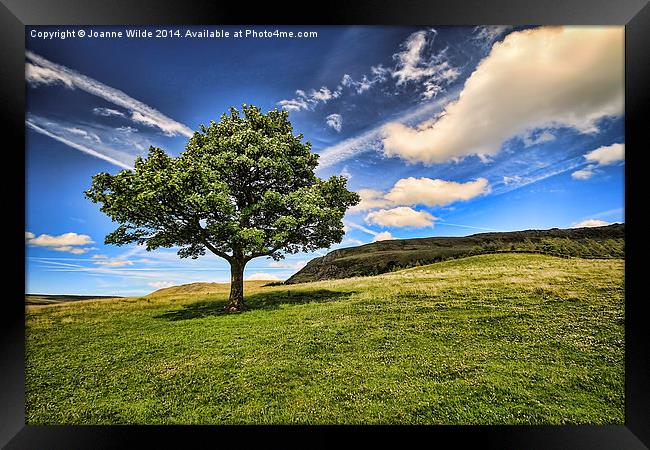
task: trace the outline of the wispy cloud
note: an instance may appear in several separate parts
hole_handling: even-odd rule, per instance
[[[125,114],[117,110],[109,108],[101,107],[96,107],[94,108],[93,109],[93,114],[106,117],[116,116],[121,117],[125,117]]]
[[[489,48],[494,42],[498,38],[505,34],[506,31],[510,30],[513,26],[505,25],[488,25],[486,26],[476,26],[472,31],[472,36],[470,40],[479,46],[485,49]]]
[[[346,220],[345,225],[350,228],[357,229],[372,236],[376,236],[379,232],[370,229],[356,223],[348,221],[347,222]]]
[[[376,66],[371,66],[370,71],[371,72],[370,76],[364,74],[360,79],[356,80],[348,74],[345,73],[341,81],[341,85],[351,88],[358,94],[362,94],[370,89],[375,85],[386,81],[391,72],[389,69],[380,64]]]
[[[458,224],[447,222],[441,219],[437,221],[436,222],[436,226],[449,226],[473,229],[484,231],[500,231],[495,229],[491,228],[482,227],[469,225]]]
[[[443,91],[445,87],[457,79],[461,73],[459,69],[450,63],[446,48],[436,52],[433,48],[437,34],[435,28],[416,32],[410,35],[402,45],[402,51],[393,55],[393,59],[396,60],[396,66],[391,72],[391,76],[397,80],[395,85],[399,86],[409,83],[421,83],[424,87],[423,98],[428,99],[435,97]]]
[[[413,32],[400,46],[401,50],[391,55],[395,64],[391,67],[387,67],[381,64],[374,65],[369,68],[369,72],[356,79],[348,73],[344,73],[340,81],[333,90],[326,86],[308,91],[300,89],[295,92],[295,97],[277,102],[283,109],[290,111],[313,110],[319,105],[341,97],[347,93],[359,95],[369,91],[376,85],[385,83],[394,78],[397,92],[406,85],[411,85],[416,91],[420,92],[423,99],[428,100],[439,95],[461,75],[459,68],[453,66],[447,53],[447,47],[437,51],[433,45],[438,32],[434,29]]]
[[[324,86],[317,90],[313,89],[308,92],[301,90],[296,90],[296,97],[292,99],[279,101],[278,104],[284,109],[289,111],[312,110],[319,104],[323,104],[340,96],[343,88],[339,85],[336,89],[332,91],[328,87]]]
[[[342,128],[343,120],[341,115],[339,114],[331,114],[326,117],[326,124],[330,127],[338,132],[340,132]]]
[[[513,191],[543,180],[566,172],[580,167],[583,163],[583,157],[576,157],[551,163],[540,168],[532,168],[525,172],[520,174],[502,177],[502,181],[495,181],[492,185],[492,194],[497,195]]]
[[[346,221],[344,225],[348,228],[352,228],[357,229],[374,237],[371,241],[376,242],[384,240],[395,239],[389,231],[378,232],[365,227],[354,222]],[[355,245],[361,245],[365,244],[364,242],[356,239],[348,238],[342,243],[347,243]]]
[[[616,216],[624,216],[625,210],[624,208],[614,208],[616,209],[611,209],[591,214],[587,217],[582,218],[584,219],[593,218],[600,218]]]
[[[114,149],[106,145],[102,145],[95,141],[94,145],[87,143],[85,137],[76,132],[69,132],[70,128],[62,124],[33,115],[29,115],[26,120],[26,125],[33,130],[58,141],[70,147],[123,168],[131,170],[133,169],[132,163],[135,157],[135,155]]]
[[[26,51],[26,57],[29,62],[26,65],[26,79],[28,83],[34,86],[42,85],[59,84],[71,89],[79,89],[96,96],[125,109],[130,113],[131,120],[149,126],[156,127],[168,136],[181,135],[190,137],[194,134],[189,127],[170,118],[154,108],[143,103],[129,96],[125,93],[102,83],[67,67],[50,61],[30,51]],[[117,110],[110,110],[106,108],[96,108],[98,113],[117,112]]]

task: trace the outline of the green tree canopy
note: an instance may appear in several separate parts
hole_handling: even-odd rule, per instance
[[[279,260],[284,254],[315,250],[340,242],[344,234],[342,219],[347,208],[358,203],[359,195],[346,189],[346,179],[339,175],[323,181],[313,173],[318,163],[318,155],[311,153],[311,143],[302,142],[303,136],[294,134],[287,112],[275,109],[264,114],[255,106],[243,105],[243,115],[235,108],[207,127],[203,125],[189,140],[184,151],[177,157],[168,156],[162,149],[151,147],[146,158],[137,157],[134,170],[123,170],[115,175],[100,173],[92,177],[92,187],[84,193],[91,201],[102,204],[100,210],[120,225],[106,237],[105,243],[119,245],[138,243],[151,250],[161,247],[179,247],[178,256],[195,258],[204,255],[207,250],[227,260],[231,266],[231,290],[228,311],[243,310],[243,272],[246,263],[256,257],[266,256]]]

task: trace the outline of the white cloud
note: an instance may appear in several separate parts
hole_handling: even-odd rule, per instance
[[[31,232],[26,231],[25,234],[26,244],[31,246],[40,247],[44,247],[54,251],[63,252],[74,254],[84,254],[93,248],[83,247],[83,246],[91,244],[94,242],[89,235],[79,234],[72,232],[66,233],[56,236],[45,234],[38,236]]]
[[[576,179],[577,180],[586,180],[590,178],[594,175],[594,170],[595,166],[594,165],[590,165],[582,169],[575,171],[571,174],[572,178]]]
[[[377,242],[381,241],[394,239],[394,238],[390,232],[386,231],[374,235],[373,242]]]
[[[120,90],[113,88],[64,66],[52,62],[30,51],[26,51],[26,57],[29,61],[26,65],[26,79],[28,83],[35,86],[61,83],[68,88],[82,90],[128,110],[131,114],[131,119],[159,129],[168,136],[181,135],[190,137],[194,134],[190,128],[166,116],[159,111],[129,96]]]
[[[305,99],[299,98],[296,98],[288,100],[282,100],[277,103],[284,109],[290,111],[298,111],[302,109],[309,109],[309,105]]]
[[[360,203],[348,209],[351,212],[366,211],[371,209],[388,207],[421,205],[432,206],[444,206],[457,201],[466,201],[478,196],[491,192],[491,188],[486,178],[479,178],[473,181],[462,183],[437,179],[408,177],[397,181],[387,193],[372,189],[361,189],[357,192],[360,198]]]
[[[296,90],[296,98],[278,101],[278,104],[284,109],[289,111],[312,110],[320,103],[325,103],[340,96],[343,88],[339,85],[333,92],[327,86],[323,86],[317,90],[313,89],[308,93],[302,90]]]
[[[408,177],[410,178],[398,180],[393,187],[384,197],[387,200],[396,205],[414,205],[418,204],[430,206],[443,206],[458,201],[465,201],[470,199],[490,192],[490,187],[487,179],[483,178],[479,178],[473,181],[462,183],[437,179]]]
[[[302,268],[307,264],[307,260],[301,260],[293,262],[284,260],[278,261],[273,261],[269,263],[269,267],[284,268],[298,270]]]
[[[371,212],[365,216],[365,222],[375,224],[385,227],[409,227],[420,228],[432,226],[434,222],[437,218],[425,211],[416,211],[409,207],[399,207],[390,209],[383,209]]]
[[[572,226],[572,228],[593,227],[598,227],[603,226],[610,225],[610,222],[603,221],[603,220],[592,219],[589,219],[576,223]]]
[[[93,114],[102,116],[107,117],[114,116],[118,116],[125,117],[124,113],[114,109],[102,107],[95,107],[97,108],[93,108]]]
[[[90,258],[95,260],[99,259],[105,259],[109,258],[105,255],[101,254],[96,254],[94,255]]]
[[[43,234],[37,237],[33,237],[29,238],[29,244],[37,246],[73,246],[90,244],[94,242],[88,235],[73,233],[75,232],[69,232],[58,236],[54,236]],[[26,237],[29,235],[33,236],[32,232],[26,232]]]
[[[601,166],[605,165],[609,165],[620,161],[624,161],[625,157],[625,151],[624,144],[618,143],[607,146],[602,146],[586,154],[585,157],[586,161],[594,162]]]
[[[610,165],[620,161],[624,161],[625,158],[624,151],[625,153],[624,144],[618,143],[607,146],[602,146],[584,155],[585,160],[592,163],[583,168],[572,173],[572,177],[577,180],[586,180],[592,177],[597,172],[595,168],[602,166]]]
[[[624,28],[619,26],[582,27],[546,27],[510,33],[503,41],[494,44],[490,53],[467,79],[458,100],[447,105],[442,116],[426,129],[411,128],[399,123],[389,123],[384,128],[384,153],[388,156],[398,156],[410,162],[430,164],[456,160],[471,155],[493,155],[499,152],[503,143],[516,136],[524,136],[539,128],[570,127],[581,133],[594,133],[598,131],[597,121],[606,116],[619,116],[623,114]]]
[[[397,86],[412,82],[422,82],[425,88],[423,97],[427,99],[434,97],[443,90],[445,86],[456,80],[460,74],[459,70],[450,64],[446,55],[446,48],[435,54],[432,49],[437,33],[434,29],[412,33],[402,45],[403,51],[394,54],[392,58],[397,61],[396,66],[391,74],[396,80]]]
[[[338,132],[340,132],[342,127],[343,120],[341,115],[339,114],[331,114],[326,117],[326,124]]]
[[[340,94],[340,90],[332,92],[327,87],[323,86],[317,91],[312,89],[311,96],[315,101],[317,101],[325,103],[333,98],[337,98]]]
[[[347,210],[350,212],[366,211],[371,209],[378,208],[389,207],[393,203],[385,198],[385,193],[381,191],[372,189],[359,189],[357,192],[360,198],[360,202],[356,205],[352,206]]]
[[[258,272],[250,275],[246,277],[245,278],[246,281],[281,281],[282,279],[277,276],[276,275],[262,272]]]
[[[175,285],[173,282],[167,281],[154,281],[156,282],[151,282],[147,283],[147,285],[156,289],[161,289],[165,288],[172,287]]]

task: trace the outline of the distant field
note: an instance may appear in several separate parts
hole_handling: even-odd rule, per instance
[[[25,294],[25,303],[29,305],[47,305],[56,304],[64,302],[69,302],[89,300],[100,300],[120,298],[123,297],[109,296],[94,296],[72,295],[60,295],[38,294]]]
[[[491,254],[458,259],[372,277],[342,279],[287,286],[263,286],[263,282],[249,283],[245,288],[250,310],[236,315],[222,315],[228,291],[221,285],[197,285],[170,289],[146,297],[66,303],[50,306],[28,306],[26,341],[26,424],[216,424],[239,423],[575,424],[624,424],[624,261],[620,259],[594,260],[527,254]]]

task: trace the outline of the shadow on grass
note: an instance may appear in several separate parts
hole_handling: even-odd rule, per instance
[[[348,298],[353,292],[342,292],[320,289],[321,290],[290,291],[277,291],[265,293],[258,293],[246,296],[245,301],[246,308],[244,312],[255,310],[271,310],[278,309],[280,305],[295,305],[316,302],[320,303]],[[224,309],[229,299],[225,298],[219,300],[201,301],[187,305],[179,310],[171,310],[154,317],[174,321],[201,318],[212,316],[230,315]]]

